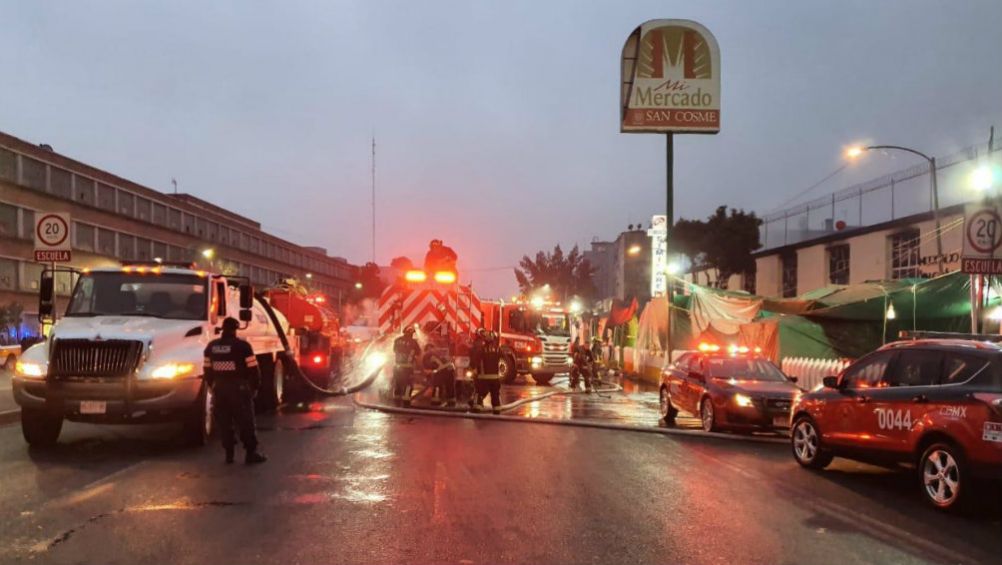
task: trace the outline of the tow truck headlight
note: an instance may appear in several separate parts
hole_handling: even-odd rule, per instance
[[[736,404],[740,407],[752,407],[754,404],[752,397],[739,393],[734,395],[734,400]]]
[[[24,378],[44,378],[46,373],[46,369],[42,364],[19,360],[15,363],[15,375]]]
[[[196,368],[193,363],[182,363],[170,362],[158,366],[149,373],[149,379],[166,380],[174,379],[185,376],[194,372]]]

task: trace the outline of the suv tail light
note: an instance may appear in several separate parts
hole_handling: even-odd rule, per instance
[[[988,405],[993,410],[996,415],[1002,416],[1002,393],[980,393],[973,393],[974,398]]]

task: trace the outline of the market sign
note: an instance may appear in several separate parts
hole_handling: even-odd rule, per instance
[[[71,260],[70,228],[70,215],[65,213],[37,213],[34,232],[34,256],[36,262],[67,262]]]
[[[995,204],[970,204],[965,207],[965,215],[963,249],[961,260],[961,269],[964,273],[975,274],[1002,274],[1002,254],[999,249],[1002,245],[1002,213]]]
[[[690,20],[662,19],[647,21],[633,31],[623,46],[621,65],[621,132],[660,132],[718,133],[720,127],[720,59],[718,45],[713,35],[702,25]]]
[[[652,238],[651,285],[651,297],[662,296],[667,294],[668,287],[667,268],[668,270],[667,250],[668,232],[666,215],[654,215],[651,223],[652,227],[647,233]]]

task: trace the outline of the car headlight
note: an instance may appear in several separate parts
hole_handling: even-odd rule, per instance
[[[536,356],[535,356],[531,358],[531,363],[532,365],[537,367],[542,365],[543,361],[542,357]]]
[[[751,407],[755,405],[752,398],[746,395],[740,393],[734,394],[734,400],[737,405],[741,407]]]
[[[193,363],[182,363],[170,362],[158,366],[149,373],[149,378],[167,380],[178,378],[190,374],[195,371],[196,367]]]
[[[46,368],[43,364],[30,362],[21,360],[18,360],[15,365],[15,375],[24,378],[44,378],[46,374]]]

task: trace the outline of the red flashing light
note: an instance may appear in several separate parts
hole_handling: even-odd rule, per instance
[[[698,350],[701,352],[717,352],[720,350],[720,346],[716,344],[713,344],[705,342],[701,342],[698,346]]]
[[[311,360],[314,365],[322,365],[324,362],[324,356],[319,354],[313,356]]]
[[[416,283],[421,282],[425,282],[427,278],[427,274],[423,271],[419,270],[410,270],[405,273],[404,277],[407,282],[411,282]]]

